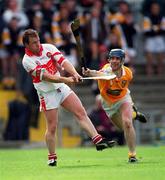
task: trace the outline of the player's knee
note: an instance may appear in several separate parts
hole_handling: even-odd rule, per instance
[[[130,119],[128,118],[126,118],[123,123],[123,124],[126,129],[130,129],[132,127],[132,123]]]
[[[49,129],[48,127],[47,133],[50,135],[54,136],[56,131],[57,126],[55,125],[51,126]]]

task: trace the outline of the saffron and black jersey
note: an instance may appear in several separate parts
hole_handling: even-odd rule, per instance
[[[128,67],[124,66],[122,66],[122,76],[119,78],[115,77],[117,78],[110,80],[98,80],[98,85],[100,92],[101,95],[107,102],[112,103],[116,103],[114,102],[118,101],[123,98],[126,94],[130,92],[128,88],[129,84],[133,77],[132,72]],[[109,63],[108,62],[101,70],[101,71],[107,74],[107,75],[112,73],[112,70]]]

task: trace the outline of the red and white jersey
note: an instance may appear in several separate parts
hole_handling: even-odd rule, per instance
[[[26,49],[25,50],[25,54],[22,62],[23,66],[27,72],[31,75],[33,82],[34,86],[38,92],[48,92],[58,88],[62,86],[63,83],[55,83],[44,81],[42,80],[42,76],[45,71],[49,72],[50,74],[60,76],[60,74],[58,70],[58,66],[61,66],[64,61],[66,60],[63,56],[61,52],[53,45],[49,44],[41,44],[40,51],[38,55],[34,55],[30,50]]]

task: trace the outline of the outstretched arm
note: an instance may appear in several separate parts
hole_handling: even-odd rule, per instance
[[[82,77],[81,77],[72,64],[68,61],[64,61],[62,65],[62,66],[68,73],[72,75],[76,82],[80,82]]]
[[[90,76],[94,77],[106,75],[104,73],[96,70],[92,70],[87,68],[87,69],[86,71],[83,67],[82,70],[82,74],[86,76]]]
[[[54,83],[76,83],[75,79],[72,77],[65,77],[52,75],[49,73],[48,72],[44,72],[42,76],[42,80]]]

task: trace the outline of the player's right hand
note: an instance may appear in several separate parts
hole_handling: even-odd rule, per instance
[[[77,82],[77,83],[82,81],[81,77],[82,78],[78,73],[77,73],[73,75],[74,81]]]
[[[77,83],[81,82],[81,80],[77,81],[77,79],[75,79],[72,75],[71,77],[67,77],[65,81],[65,83]]]

